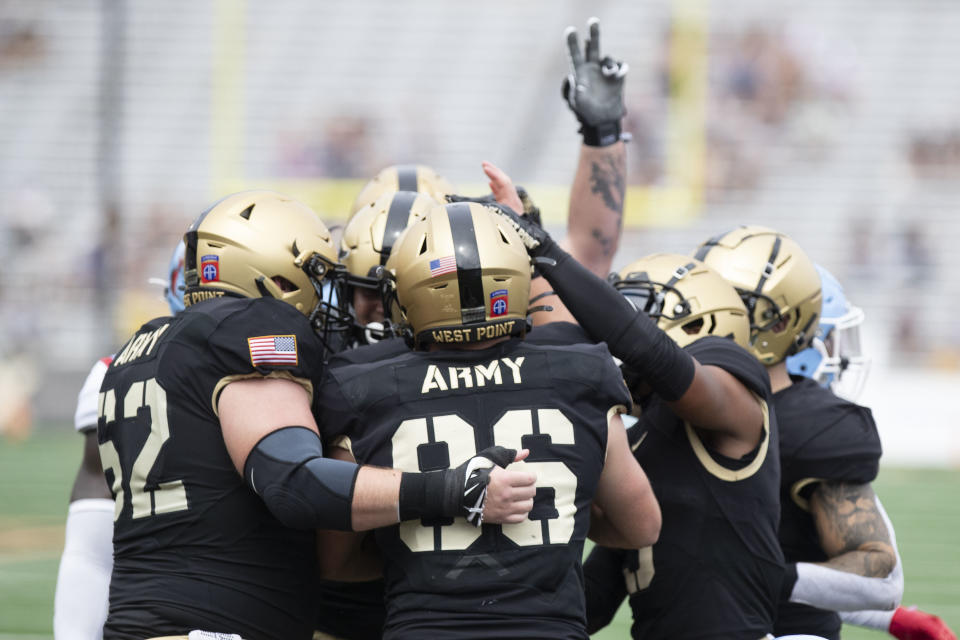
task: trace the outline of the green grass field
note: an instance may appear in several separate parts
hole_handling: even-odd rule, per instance
[[[0,441],[0,640],[35,640],[52,638],[52,603],[69,491],[80,459],[81,439],[65,427],[41,430],[25,443],[13,444]],[[960,534],[960,471],[887,468],[882,470],[875,486],[895,524],[906,573],[905,604],[915,604],[944,618],[956,632],[960,627]],[[611,626],[594,636],[601,639],[629,638],[630,614],[624,606]],[[850,628],[844,632],[844,638],[857,639],[881,638],[883,634]]]

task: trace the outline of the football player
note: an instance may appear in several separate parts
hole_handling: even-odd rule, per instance
[[[385,191],[376,199],[362,207],[351,216],[344,229],[340,245],[339,257],[347,271],[342,294],[351,304],[352,315],[356,321],[350,346],[375,342],[388,337],[384,325],[384,312],[378,286],[377,270],[385,264],[394,243],[402,231],[414,221],[421,219],[429,208],[438,202],[426,194],[413,191]],[[401,167],[397,169],[402,174],[405,168]]]
[[[751,316],[751,354],[766,367],[774,393],[774,405],[781,431],[780,452],[782,470],[780,540],[788,565],[788,577],[777,619],[776,634],[813,633],[833,640],[840,637],[841,621],[837,610],[895,609],[902,595],[902,575],[896,571],[896,552],[889,530],[870,483],[876,476],[882,448],[870,410],[834,396],[811,379],[790,377],[785,359],[810,346],[821,315],[821,279],[813,263],[798,245],[786,235],[764,227],[744,226],[706,241],[694,255],[719,271],[740,293]]]
[[[642,470],[630,454],[620,416],[631,401],[609,354],[603,345],[557,344],[558,337],[539,327],[525,339],[531,263],[518,235],[485,205],[462,202],[435,208],[401,235],[386,265],[385,298],[391,319],[405,330],[410,351],[388,359],[371,362],[331,360],[328,378],[321,392],[324,424],[338,426],[357,461],[415,471],[441,470],[469,452],[496,444],[529,447],[530,455],[522,466],[538,475],[537,495],[529,519],[513,524],[473,529],[461,519],[426,518],[376,531],[387,584],[386,638],[585,638],[580,559],[585,535],[609,544],[633,546],[653,543],[660,526],[659,510]],[[598,506],[591,523],[590,501]]]
[[[113,563],[112,541],[114,501],[104,478],[97,444],[97,397],[106,370],[112,360],[112,355],[96,361],[79,392],[75,418],[75,429],[85,437],[81,464],[72,488],[66,524],[65,544],[58,573],[54,604],[54,635],[57,640],[97,640],[102,637],[103,625],[107,615],[110,576]],[[183,265],[185,244],[180,240],[171,256],[164,292],[172,316],[183,309]]]
[[[347,339],[347,348],[375,343],[393,336],[386,324],[378,283],[377,270],[385,264],[393,246],[402,231],[413,222],[422,219],[428,207],[438,205],[435,200],[426,194],[409,191],[384,191],[380,196],[354,213],[345,226],[341,240],[339,257],[347,272],[338,292],[342,299],[351,301],[351,331]],[[356,582],[321,581],[318,587],[317,637],[350,640],[374,640],[381,637],[385,613],[383,599],[384,589],[383,580]],[[398,182],[405,181],[405,186],[430,187],[433,183],[427,179],[413,183],[405,177],[411,173],[410,168],[396,167]],[[407,348],[401,341],[387,341],[380,350],[401,351]],[[422,166],[419,172],[426,176],[435,176],[435,172]]]
[[[865,317],[863,311],[848,301],[838,280],[826,268],[816,265],[821,281],[823,298],[822,315],[812,346],[787,359],[787,367],[793,381],[800,383],[799,377],[810,378],[845,400],[854,402],[865,384],[870,360],[861,350],[859,328]],[[940,618],[913,607],[900,606],[892,611],[839,611],[840,618],[846,623],[886,632],[902,640],[956,640],[956,636]],[[890,533],[891,545],[896,553],[896,536],[892,525],[883,508],[879,497],[875,497],[877,507]],[[902,572],[900,556],[897,552],[897,564],[893,572]]]
[[[666,316],[679,317],[696,312],[680,331],[667,334],[641,308],[568,256],[541,227],[505,208],[500,213],[516,227],[540,271],[592,339],[607,342],[612,354],[621,360],[631,390],[644,406],[631,445],[646,469],[663,510],[663,533],[656,546],[629,553],[625,572],[623,555],[598,548],[585,564],[585,571],[599,591],[588,595],[591,631],[607,623],[628,590],[634,610],[633,637],[656,638],[714,637],[756,639],[772,631],[777,598],[783,577],[783,559],[777,540],[779,469],[776,422],[769,408],[771,394],[766,373],[743,348],[723,335],[739,332],[719,328],[713,308],[729,310],[729,302],[717,303],[715,287],[729,286],[696,261],[687,259],[672,264],[668,274],[650,275],[647,265],[625,269],[621,276],[623,292],[646,281],[654,281],[651,308]],[[731,322],[741,322],[740,336],[744,336],[745,311],[729,314]],[[697,283],[712,282],[701,291]]]
[[[460,466],[442,473],[423,474],[371,468],[324,458],[314,413],[324,355],[325,319],[332,311],[322,296],[324,280],[336,272],[336,253],[327,230],[312,209],[274,192],[254,191],[227,196],[198,217],[185,234],[185,311],[146,323],[123,347],[108,367],[98,399],[100,457],[114,497],[114,563],[104,638],[125,640],[185,634],[192,630],[237,633],[247,640],[311,637],[314,624],[315,528],[362,530],[393,524],[400,519],[456,517],[512,522],[525,519],[534,491],[531,474],[493,468],[513,461],[516,453],[496,446],[467,457]]]

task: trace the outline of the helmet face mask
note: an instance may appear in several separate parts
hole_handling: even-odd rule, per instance
[[[749,313],[751,326],[750,350],[761,363],[768,366],[776,364],[808,347],[813,339],[820,314],[821,300],[820,279],[815,267],[797,243],[785,235],[765,227],[755,226],[743,226],[711,239],[698,248],[694,255],[715,269],[737,289]]]
[[[225,295],[275,298],[293,306],[308,319],[321,338],[327,341],[332,333],[342,330],[346,314],[335,297],[334,286],[323,286],[342,277],[328,229],[311,209],[291,198],[271,191],[249,191],[231,195],[217,202],[195,220],[185,235],[185,305],[189,306],[208,299]]]
[[[707,335],[730,338],[745,348],[749,346],[750,327],[746,310],[737,292],[714,270],[697,260],[677,254],[655,254],[633,262],[611,278],[611,283],[639,310],[645,313],[680,346],[685,346]]]
[[[814,340],[822,345],[825,354],[814,378],[824,386],[829,385],[836,395],[851,401],[857,400],[865,385],[871,362],[870,358],[862,353],[860,334],[860,326],[864,319],[864,313],[859,307],[851,306],[848,312],[840,318],[831,318],[833,326],[823,340]]]
[[[456,203],[432,208],[423,220],[408,227],[395,244],[382,278],[382,289],[385,309],[398,331],[417,347],[432,343],[453,344],[480,342],[509,335],[523,335],[528,327],[526,318],[531,274],[530,260],[519,236],[490,209],[478,203]]]

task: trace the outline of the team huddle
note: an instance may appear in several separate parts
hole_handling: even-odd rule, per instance
[[[859,391],[866,368],[856,337],[862,313],[847,302],[837,282],[783,232],[747,225],[706,240],[687,254],[646,255],[609,277],[622,225],[625,172],[623,85],[628,65],[600,54],[598,22],[592,18],[583,52],[573,29],[566,35],[572,70],[562,89],[583,136],[565,240],[557,243],[541,225],[535,199],[496,166],[483,164],[492,193],[468,197],[426,166],[400,165],[383,170],[359,193],[339,244],[311,208],[278,192],[249,191],[226,196],[194,220],[174,254],[167,293],[172,313],[144,324],[114,355],[97,363],[82,391],[75,422],[86,438],[85,459],[73,491],[54,610],[56,638],[156,639],[583,638],[608,624],[626,597],[633,613],[632,638],[839,638],[843,620],[902,638],[956,639],[937,617],[901,606],[903,575],[892,525],[872,488],[882,451],[871,413],[833,390]],[[585,539],[596,543],[583,561]]]

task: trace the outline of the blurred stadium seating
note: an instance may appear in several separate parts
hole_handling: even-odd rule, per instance
[[[415,160],[435,166],[463,188],[482,189],[479,161],[496,161],[543,200],[551,224],[563,223],[563,196],[575,166],[578,143],[574,120],[558,97],[566,67],[562,30],[595,14],[602,19],[604,50],[629,61],[630,190],[625,238],[616,265],[652,251],[688,251],[703,238],[743,221],[786,230],[845,283],[850,298],[868,312],[866,343],[878,358],[870,399],[882,402],[914,378],[914,367],[938,369],[916,394],[950,385],[960,367],[960,279],[950,262],[960,236],[960,88],[954,67],[960,54],[960,4],[946,0],[911,2],[739,0],[721,3],[706,0],[608,1],[495,0],[470,4],[423,0],[414,4],[377,0],[325,4],[306,0],[133,3],[104,0],[11,0],[0,5],[0,291],[0,356],[38,379],[33,397],[38,418],[67,419],[86,366],[117,345],[136,322],[165,308],[145,280],[162,274],[170,249],[189,220],[220,194],[245,187],[274,186],[308,200],[330,221],[341,220],[358,185],[382,165]],[[960,450],[957,436],[942,433],[939,463],[957,462]],[[944,421],[945,406],[930,407],[930,420]]]

